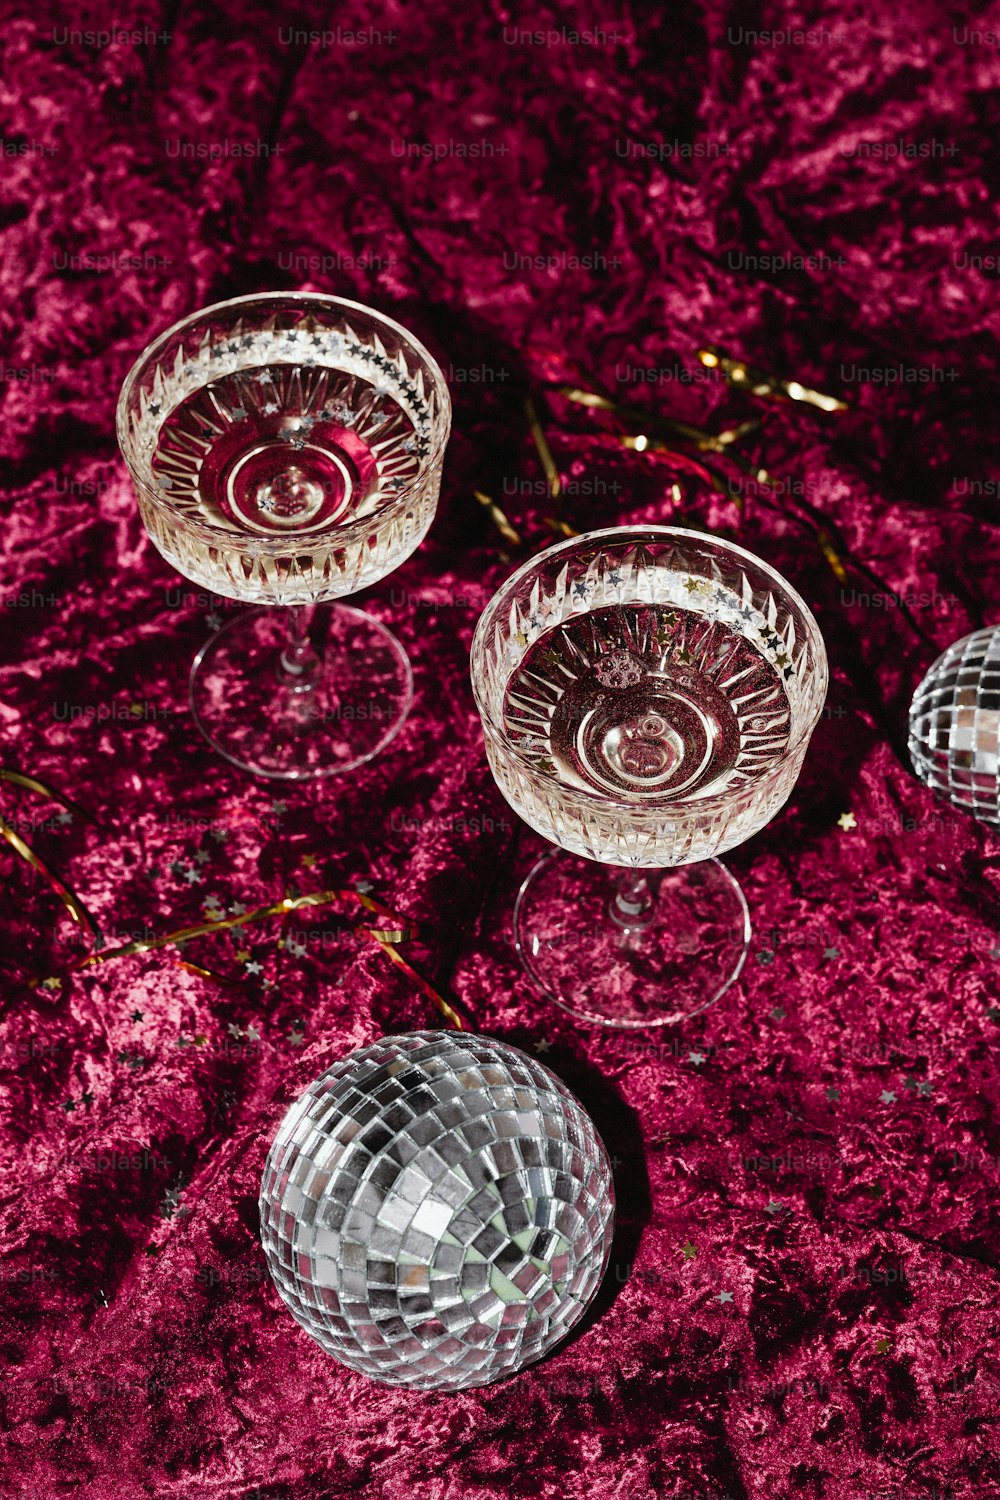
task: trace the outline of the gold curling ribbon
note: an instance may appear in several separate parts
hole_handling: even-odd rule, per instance
[[[669,443],[647,435],[658,431],[695,447],[701,454],[722,454],[744,474],[772,490],[776,485],[769,471],[732,450],[743,439],[758,431],[763,424],[760,418],[746,420],[718,434],[617,401],[585,387],[563,384],[554,388],[563,398],[589,409],[605,411],[620,419],[640,422],[647,431],[620,435],[617,440],[626,451],[659,453],[684,458]],[[707,368],[720,368],[728,383],[756,395],[811,405],[832,413],[849,410],[847,403],[807,387],[796,381],[784,381],[710,346],[697,352],[700,360]],[[847,582],[847,572],[828,531],[812,514],[797,517],[812,530],[825,560],[841,586]],[[744,498],[725,485],[706,463],[701,465],[701,472],[714,489],[734,502],[740,512],[744,511]]]
[[[99,928],[82,901],[68,884],[58,877],[6,819],[0,814],[0,836],[43,877],[73,919],[96,940],[100,940]],[[0,767],[0,780],[22,787],[77,813],[85,822],[94,821],[78,806],[32,776],[9,769]]]
[[[678,440],[690,443],[703,453],[724,454],[739,470],[757,483],[773,489],[776,483],[768,470],[731,450],[743,438],[757,431],[763,425],[760,419],[745,421],[718,434],[712,434],[686,423],[648,413],[581,387],[565,385],[556,388],[564,398],[588,408],[606,411],[620,418],[639,419],[651,431],[660,430],[671,434]],[[738,367],[747,372],[742,378],[733,377],[733,383],[742,384],[754,394],[764,393],[750,383],[752,378],[771,382],[769,389],[787,386],[788,399],[803,401],[815,397],[811,404],[821,405],[824,410],[847,410],[845,403],[809,390],[796,382],[784,383],[759,371],[753,371],[717,351],[705,350],[698,354],[707,365],[725,363],[734,370]],[[825,560],[841,585],[846,584],[848,575],[828,531],[812,516],[799,514],[798,518],[812,530]],[[671,454],[676,451],[667,443],[642,433],[621,435],[618,440],[627,451]],[[744,508],[743,497],[726,487],[712,470],[703,465],[704,475],[715,490],[731,499],[741,512]]]
[[[430,1000],[455,1029],[465,1029],[458,1013],[399,953],[396,944],[416,937],[417,927],[402,923],[398,916],[365,893],[347,887],[284,897],[281,901],[253,909],[240,915],[212,920],[181,928],[154,938],[135,940],[111,949],[98,949],[72,962],[66,970],[67,974],[114,960],[188,942],[193,939],[239,928],[275,916],[287,917],[292,911],[328,905],[338,901],[354,901],[379,919],[379,926],[357,925],[354,933],[377,944],[389,959],[407,975],[425,997]],[[100,930],[80,898],[37,854],[1,815],[0,836],[48,882],[75,921],[100,943]],[[85,822],[97,822],[77,805],[33,776],[0,767],[0,780],[25,788],[78,814]],[[179,957],[178,962],[186,970],[231,987],[242,983]],[[58,975],[30,982],[30,987],[58,988]]]
[[[588,408],[606,411],[621,419],[640,421],[652,431],[660,430],[679,440],[693,444],[701,452],[721,453],[761,427],[762,419],[748,419],[718,434],[616,402],[610,398],[583,387],[563,384],[553,388],[564,398]],[[549,529],[566,538],[581,535],[562,515],[563,489],[559,470],[533,397],[527,396],[524,408],[532,437],[545,477],[549,498],[556,503],[556,513],[542,518]],[[667,443],[644,433],[616,435],[617,444],[628,451],[664,454],[689,463],[693,461]],[[503,512],[488,494],[478,490],[473,492],[476,499],[485,508],[502,536],[514,546],[521,546],[522,540]],[[740,511],[744,507],[741,497],[728,492],[718,476],[703,465],[697,470],[719,494],[728,496]],[[674,484],[671,491],[676,502],[680,499],[679,487]]]
[[[742,512],[744,505],[742,497],[726,487],[721,478],[704,462],[699,462],[673,445],[678,442],[685,442],[693,446],[702,458],[706,453],[721,453],[763,424],[760,419],[751,419],[719,434],[712,434],[702,429],[617,402],[608,397],[582,387],[565,385],[555,388],[565,399],[589,409],[605,411],[621,420],[640,421],[649,431],[611,435],[625,451],[667,456],[696,473],[718,494],[725,497]],[[683,498],[679,487],[676,483],[671,486],[672,497],[677,504]],[[669,435],[672,442],[648,435],[658,429]]]
[[[638,421],[651,431],[657,431],[690,443],[704,452],[721,452],[745,436],[759,429],[763,422],[758,418],[750,419],[718,434],[623,403],[584,388],[568,385],[556,387],[557,393],[573,403],[592,409],[605,411],[629,421]],[[641,433],[622,441],[622,445],[641,452],[653,446],[651,439]]]
[[[728,384],[762,398],[779,401],[790,401],[811,406],[827,412],[843,412],[849,409],[848,404],[840,399],[812,389],[795,380],[786,380],[745,362],[714,346],[697,350],[697,356],[705,368],[719,368]]]
[[[781,513],[794,519],[807,528],[814,536],[825,560],[841,585],[846,584],[848,577],[844,564],[834,545],[829,532],[809,509],[798,508],[786,510],[773,500],[763,502]],[[773,491],[777,488],[775,478],[767,469],[751,462],[736,454],[729,454],[729,458],[739,470],[757,483]],[[737,500],[738,505],[742,508],[742,500]],[[730,491],[731,498],[738,498]]]
[[[555,516],[547,516],[543,518],[546,525],[552,530],[567,538],[572,538],[582,534],[572,527],[562,518]]]
[[[531,433],[545,476],[550,499],[557,502],[561,499],[562,488],[560,475],[544,430],[540,421],[533,399],[529,396],[525,402],[525,410]]]
[[[562,517],[562,481],[547,436],[541,422],[533,399],[529,396],[525,402],[525,411],[534,443],[545,475],[549,498],[555,503],[555,515],[542,517],[549,529],[567,538],[572,538],[581,534]]]
[[[521,544],[521,537],[511,524],[505,514],[490,496],[478,490],[474,490],[473,494],[478,503],[486,509],[490,519],[504,538],[513,546],[518,548]]]
[[[243,987],[243,981],[237,978],[226,976],[208,968],[184,959],[178,959],[177,963],[179,967],[191,973],[214,982],[225,987],[238,989]]]
[[[424,979],[420,976],[399,952],[393,943],[385,940],[369,930],[367,935],[378,943],[386,957],[406,974],[424,996],[432,1002],[455,1029],[460,1030],[464,1029],[460,1016],[436,990]]]
[[[196,924],[150,939],[135,940],[113,949],[101,950],[75,961],[67,972],[189,941],[195,938],[244,927],[273,916],[285,916],[293,911],[324,906],[338,901],[349,900],[356,902],[390,926],[370,927],[362,924],[355,928],[356,934],[374,941],[392,962],[403,970],[422,993],[456,1029],[464,1030],[460,1016],[417,971],[399,954],[396,944],[413,938],[417,931],[416,927],[401,925],[394,914],[364,893],[347,887],[284,897],[278,902],[256,908],[240,915]],[[227,981],[212,971],[184,962],[183,966],[206,977]]]
[[[562,386],[559,391],[566,399],[589,408],[607,411],[619,417],[640,418],[650,430],[672,431],[678,440],[690,442],[702,452],[722,453],[743,473],[759,484],[774,490],[775,480],[767,469],[730,450],[743,438],[757,431],[763,425],[760,419],[745,421],[718,434],[711,434],[691,425],[640,411],[580,387]],[[825,560],[841,585],[846,584],[848,575],[829,533],[813,516],[799,515],[799,519],[812,530]],[[642,434],[620,436],[619,441],[625,450],[671,454],[674,450],[666,443]],[[744,508],[743,497],[725,486],[714,472],[703,465],[705,475],[714,489],[734,502],[741,512]],[[844,403],[834,402],[829,410],[848,410]],[[798,392],[807,390],[792,381]],[[805,394],[788,398],[806,400]],[[814,392],[805,392],[812,397],[819,394]],[[822,397],[823,402],[835,399]]]
[[[849,579],[841,559],[833,545],[828,532],[823,528],[817,527],[817,540],[825,558],[841,585],[845,585]]]

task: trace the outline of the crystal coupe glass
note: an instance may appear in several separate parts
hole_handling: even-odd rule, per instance
[[[378,581],[399,566],[422,542],[435,513],[452,412],[440,367],[414,337],[390,318],[353,302],[310,293],[276,292],[240,297],[200,310],[165,331],[142,353],[124,382],[117,409],[117,437],[133,480],[144,525],[158,550],[185,577],[209,592],[265,607],[235,616],[198,653],[190,680],[190,703],[199,728],[218,753],[255,774],[292,780],[346,771],[373,757],[393,738],[405,718],[413,692],[409,659],[392,633],[376,619],[346,604],[315,608]]]
[[[772,819],[790,795],[825,699],[828,677],[826,652],[817,624],[801,597],[767,564],[727,540],[675,527],[645,526],[595,531],[558,544],[522,565],[495,594],[479,621],[471,652],[471,674],[490,767],[502,793],[522,819],[559,847],[540,858],[518,894],[514,943],[537,988],[580,1019],[621,1027],[661,1026],[677,1022],[712,1005],[740,973],[751,937],[747,904],[737,882],[715,856],[744,842]]]

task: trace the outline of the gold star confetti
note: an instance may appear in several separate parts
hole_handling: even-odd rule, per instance
[[[857,822],[853,813],[848,811],[840,815],[837,821],[840,828],[845,831],[854,830],[857,826]]]
[[[697,1259],[697,1248],[689,1242],[680,1247],[685,1261]]]
[[[305,854],[302,858],[301,862],[304,868],[314,868],[317,862],[317,856],[314,854]]]
[[[193,1038],[193,1044],[197,1047],[202,1047],[206,1045],[208,1041],[207,1035],[203,1034],[196,1034]]]
[[[880,1354],[889,1354],[891,1347],[891,1340],[884,1336],[876,1340],[875,1346],[876,1352]]]
[[[244,963],[248,962],[251,957],[250,951],[242,948],[237,951],[235,956],[237,961]]]
[[[41,987],[49,991],[56,992],[60,990],[62,985],[62,980],[56,976],[51,976],[42,981]]]

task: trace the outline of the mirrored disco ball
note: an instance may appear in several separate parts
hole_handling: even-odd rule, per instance
[[[611,1171],[603,1145],[586,1111],[552,1073],[517,1048],[458,1032],[421,1032],[384,1038],[349,1055],[317,1079],[285,1114],[266,1162],[260,1200],[262,1241],[273,1280],[295,1318],[322,1347],[347,1366],[386,1384],[454,1390],[488,1384],[542,1357],[577,1323],[599,1287],[609,1254],[614,1214]]]
[[[1000,625],[976,631],[949,647],[930,668],[917,690],[910,709],[909,748],[916,773],[928,786],[942,793],[957,807],[988,823],[1000,824]]]

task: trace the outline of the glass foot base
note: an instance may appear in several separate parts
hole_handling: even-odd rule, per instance
[[[407,655],[393,634],[377,620],[348,605],[321,605],[316,612],[312,640],[321,662],[308,681],[290,684],[279,666],[288,637],[286,610],[266,607],[238,615],[206,643],[193,663],[189,692],[190,706],[198,728],[214,750],[234,764],[259,776],[289,780],[307,779],[350,771],[375,756],[392,740],[404,722],[412,700],[412,673]]]
[[[555,850],[538,861],[519,891],[514,914],[514,940],[523,965],[539,990],[580,1020],[621,1028],[646,1028],[675,1024],[710,1007],[740,975],[751,936],[748,907],[738,882],[716,858],[668,869],[634,872],[647,875],[652,902],[632,919],[616,898],[624,875],[631,873]]]

